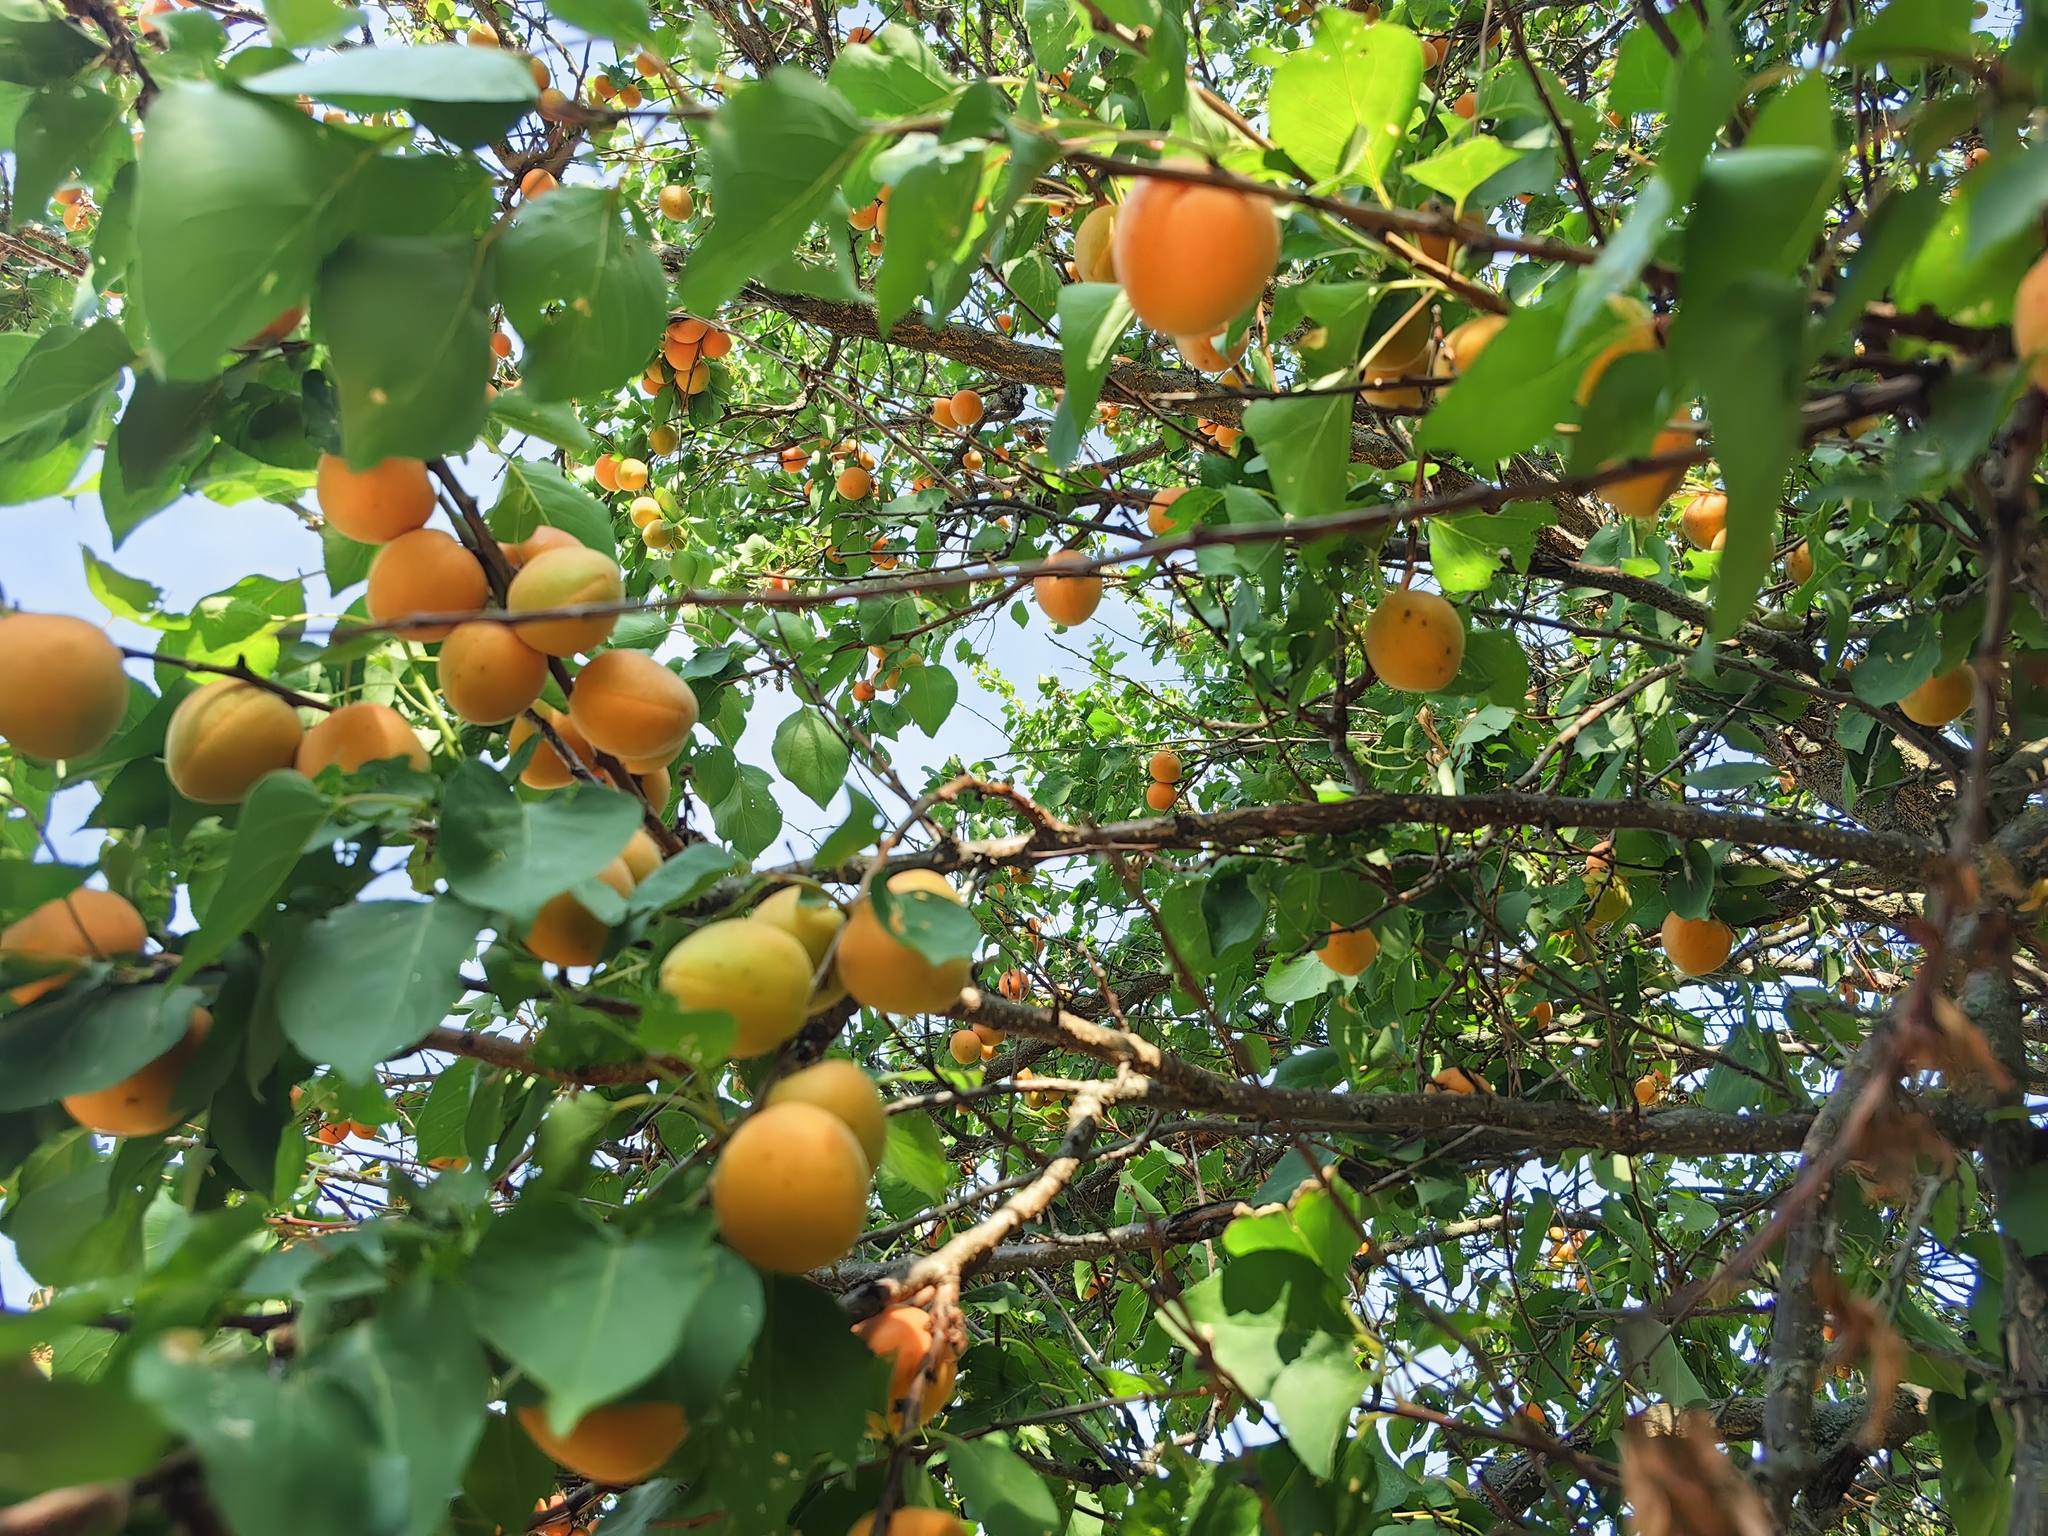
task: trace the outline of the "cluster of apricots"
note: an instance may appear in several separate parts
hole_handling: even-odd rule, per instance
[[[849,210],[848,219],[853,229],[869,235],[867,250],[869,255],[878,257],[883,253],[891,188],[885,185],[881,187],[874,201]]]
[[[992,1059],[996,1048],[1004,1038],[1002,1032],[990,1026],[978,1024],[969,1028],[963,1028],[952,1033],[948,1043],[948,1051],[953,1061],[962,1066],[969,1066]],[[1012,976],[1022,977],[1020,972],[1005,972],[1001,986],[1005,996],[1009,995],[1008,984]]]
[[[1161,748],[1153,753],[1147,763],[1148,782],[1144,797],[1147,808],[1162,813],[1172,808],[1179,796],[1179,786],[1184,766],[1179,755],[1170,749]]]
[[[710,363],[727,355],[735,339],[732,332],[702,319],[685,315],[670,320],[657,355],[650,362],[639,384],[644,394],[653,397],[673,383],[680,394],[692,398],[711,387]]]

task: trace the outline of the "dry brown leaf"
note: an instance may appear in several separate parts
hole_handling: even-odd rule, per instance
[[[1815,1277],[1814,1292],[1827,1313],[1833,1345],[1828,1362],[1843,1370],[1858,1359],[1866,1359],[1869,1411],[1855,1438],[1868,1450],[1881,1446],[1891,1407],[1903,1382],[1907,1351],[1905,1345],[1875,1300],[1850,1291],[1832,1271],[1823,1271]]]
[[[1621,1472],[1624,1496],[1632,1511],[1627,1527],[1636,1536],[1773,1536],[1775,1525],[1761,1496],[1718,1445],[1711,1416],[1697,1408],[1686,1413],[1674,1434],[1656,1433],[1640,1414],[1627,1424],[1622,1447]]]
[[[1850,1166],[1871,1193],[1896,1206],[1911,1198],[1919,1175],[1923,1156],[1945,1170],[1954,1167],[1955,1151],[1926,1116],[1905,1108],[1895,1096],[1888,1097],[1867,1120],[1852,1151]]]
[[[1935,1029],[1918,1028],[1907,1030],[1904,1041],[1904,1064],[1912,1070],[1937,1070],[1953,1082],[1960,1080],[1987,1083],[2000,1093],[2009,1090],[2012,1081],[1983,1034],[1955,1001],[1937,993],[1930,1002]]]

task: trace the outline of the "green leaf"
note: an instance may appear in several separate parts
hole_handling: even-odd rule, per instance
[[[463,1492],[499,1529],[517,1532],[531,1519],[535,1506],[553,1490],[556,1467],[509,1415],[488,1412],[477,1447],[463,1475]]]
[[[937,1128],[928,1115],[914,1111],[889,1116],[881,1171],[904,1181],[929,1200],[935,1201],[943,1198],[952,1181],[952,1169]]]
[[[1556,509],[1547,503],[1519,502],[1510,504],[1497,513],[1435,518],[1429,521],[1429,558],[1438,586],[1448,594],[1483,590],[1503,565],[1526,571],[1540,531],[1556,522]]]
[[[488,412],[485,391],[492,365],[490,350],[492,288],[488,245],[465,237],[359,237],[346,242],[321,268],[315,318],[329,343],[331,371],[338,391],[346,457],[361,469],[390,457],[431,458],[466,453],[483,427]]]
[[[1754,270],[1789,276],[1806,262],[1839,169],[1839,157],[1828,150],[1796,145],[1765,145],[1707,158],[1696,191],[1696,208],[1687,224],[1685,259],[1688,280],[1684,299],[1687,304],[1704,302],[1715,288]]]
[[[115,457],[125,483],[137,486],[145,485],[216,441],[211,425],[213,409],[221,394],[220,382],[170,383],[145,370],[137,376],[117,429],[118,445]]]
[[[768,1281],[763,1329],[719,1420],[705,1427],[707,1466],[702,1507],[728,1511],[721,1536],[760,1536],[784,1528],[786,1515],[811,1478],[814,1463],[823,1455],[852,1461],[869,1414],[885,1400],[889,1368],[852,1333],[833,1298],[802,1280],[777,1275]]]
[[[2018,282],[2042,250],[2041,231],[2025,224],[2008,238],[1991,245],[1974,238],[1976,200],[1989,183],[1981,173],[1963,177],[1940,208],[1927,235],[1895,279],[1894,298],[1903,311],[1928,305],[1968,325],[2003,324],[2011,318],[2013,296]],[[1992,224],[2000,222],[1994,210]]]
[[[1060,288],[1057,307],[1066,391],[1060,410],[1073,433],[1071,440],[1073,451],[1078,451],[1080,435],[1085,434],[1115,350],[1135,315],[1120,286],[1112,283],[1074,283]],[[1054,453],[1060,468],[1073,461],[1073,452],[1062,455]]]
[[[84,987],[74,984],[0,1019],[0,1111],[28,1108],[112,1086],[166,1053],[186,1035],[202,994],[187,986]]]
[[[925,665],[908,668],[905,673],[901,703],[912,719],[928,737],[935,737],[957,703],[959,690],[958,680],[947,667],[933,662]]]
[[[239,1536],[288,1531],[308,1536],[402,1536],[405,1520],[404,1491],[389,1480],[390,1467],[362,1405],[347,1387],[323,1375],[303,1371],[279,1376],[249,1359],[198,1361],[165,1341],[143,1349],[132,1367],[133,1390],[195,1448],[205,1472],[208,1497]]]
[[[739,766],[721,796],[708,800],[717,834],[745,858],[754,858],[767,848],[781,831],[783,819],[772,790],[772,781],[765,770],[751,764]]]
[[[773,757],[779,772],[821,808],[828,805],[843,781],[851,760],[850,748],[820,711],[805,707],[786,718],[777,729],[773,743]]]
[[[1703,385],[1728,499],[1727,539],[1720,561],[1712,633],[1717,639],[1732,636],[1748,616],[1770,566],[1782,489],[1800,447],[1804,368],[1805,285],[1796,279],[1756,272],[1726,285],[1715,285],[1699,300],[1689,292],[1669,335],[1673,359]]]
[[[929,891],[895,892],[878,880],[869,892],[877,917],[888,932],[916,950],[934,965],[972,956],[981,944],[982,930],[971,912],[961,903]]]
[[[1578,340],[1584,329],[1606,311],[1610,300],[1633,285],[1666,236],[1673,204],[1668,182],[1656,177],[1643,187],[1623,224],[1613,234],[1592,266],[1581,271],[1572,295],[1568,319],[1559,344],[1569,346]]]
[[[1417,447],[1458,454],[1475,464],[1488,466],[1542,442],[1573,411],[1573,397],[1585,369],[1615,327],[1611,310],[1570,348],[1561,344],[1567,309],[1563,302],[1553,302],[1519,310],[1452,389],[1438,393],[1437,403],[1414,434]]]
[[[524,802],[486,764],[469,758],[457,770],[444,790],[440,853],[450,892],[479,907],[506,913],[522,926],[552,897],[598,875],[617,856],[641,821],[638,800],[604,786],[574,785],[543,800]]]
[[[493,534],[501,543],[524,541],[543,525],[564,530],[584,545],[611,556],[618,552],[609,511],[548,461],[513,458],[504,461],[500,494],[486,520]]]
[[[540,91],[524,61],[504,50],[437,44],[414,47],[389,46],[349,49],[258,75],[246,82],[246,89],[260,94],[290,98],[305,96],[360,112],[405,109],[427,127],[467,149],[496,138],[536,102]]]
[[[0,14],[0,80],[37,88],[73,75],[104,53],[105,44],[36,4],[9,5]]]
[[[333,0],[266,0],[262,8],[269,25],[270,36],[279,47],[291,49],[328,45],[337,42],[351,29],[362,24],[362,12],[355,7],[340,4]]]
[[[312,1062],[332,1064],[344,1077],[363,1079],[382,1061],[415,1045],[443,1020],[465,989],[459,967],[473,957],[484,914],[458,900],[445,897],[423,902],[390,900],[358,901],[336,909],[307,927],[278,982],[276,1009],[285,1036]]]
[[[508,316],[527,344],[521,360],[524,387],[543,400],[609,393],[645,368],[652,338],[660,332],[667,318],[667,285],[659,263],[648,246],[630,236],[620,214],[620,188],[564,187],[524,205],[499,243],[496,287]]]
[[[183,980],[210,963],[272,907],[277,894],[296,865],[310,837],[326,821],[329,801],[304,775],[292,770],[277,770],[262,777],[246,797],[230,849],[225,875],[205,910],[199,929],[185,940],[181,962],[172,980]]]
[[[1052,1536],[1063,1528],[1064,1516],[1042,1477],[1012,1451],[989,1436],[967,1442],[948,1436],[946,1460],[968,1512],[990,1536]]]
[[[1659,174],[1670,186],[1674,208],[1689,202],[1702,164],[1744,91],[1744,76],[1735,61],[1725,21],[1717,17],[1676,64],[1668,86],[1668,122],[1659,147]]]
[[[103,396],[116,382],[134,354],[119,324],[102,320],[82,332],[64,324],[50,327],[22,357],[0,398],[0,442],[18,438],[38,428],[65,422],[83,407]]]
[[[1968,60],[1973,54],[1971,32],[1972,0],[1890,0],[1889,4],[1855,28],[1831,62],[1836,68],[1894,60],[1912,60],[1939,57]]]
[[[489,401],[489,420],[509,430],[538,438],[577,455],[588,454],[597,444],[569,403],[534,399],[521,387],[503,390]]]
[[[1670,56],[1649,27],[1633,27],[1623,37],[1614,57],[1614,70],[1608,87],[1607,107],[1624,118],[1663,110],[1671,68]]]
[[[720,878],[734,870],[734,859],[729,851],[713,842],[696,842],[664,861],[658,869],[637,886],[628,902],[628,914],[654,912],[692,900],[707,891]]]
[[[1420,92],[1424,63],[1422,45],[1407,28],[1393,23],[1371,25],[1345,10],[1327,6],[1318,11],[1314,43],[1283,58],[1273,72],[1269,106],[1270,129],[1275,142],[1316,181],[1365,179],[1383,192],[1382,180],[1399,149]]]
[[[873,118],[911,117],[935,112],[958,88],[959,82],[945,70],[937,54],[917,30],[891,21],[866,43],[847,46],[834,59],[827,83],[858,113]]]
[[[1367,1385],[1355,1361],[1355,1329],[1330,1280],[1311,1258],[1275,1248],[1238,1257],[1184,1294],[1185,1313],[1203,1332],[1219,1366],[1251,1398],[1271,1401],[1280,1413],[1291,1446],[1307,1468],[1320,1478],[1331,1475],[1338,1440]],[[1175,1318],[1162,1311],[1157,1319],[1177,1336],[1182,1332]]]
[[[815,78],[793,67],[777,67],[756,85],[741,87],[713,119],[704,136],[711,159],[712,201],[717,213],[711,229],[695,246],[679,278],[679,298],[685,309],[711,314],[752,278],[788,256],[833,195],[840,178],[866,144],[861,122],[842,96]]]
[[[1665,884],[1664,892],[1669,898],[1671,910],[1683,918],[1697,920],[1706,917],[1710,909],[1715,886],[1716,871],[1710,850],[1703,843],[1687,843],[1684,858],[1672,872],[1672,878]]]
[[[129,1479],[147,1472],[161,1454],[166,1436],[151,1414],[112,1383],[87,1381],[67,1374],[49,1378],[23,1360],[0,1367],[7,1390],[0,1392],[0,1489],[22,1497],[62,1487]]]
[[[402,1465],[409,1515],[404,1529],[408,1536],[431,1536],[440,1530],[484,1428],[491,1381],[485,1357],[455,1291],[422,1278],[385,1300],[374,1319],[347,1330],[323,1358],[323,1365],[357,1392],[380,1432],[384,1454]]]
[[[890,232],[874,287],[881,330],[886,338],[891,327],[954,266],[974,213],[974,204],[981,187],[985,151],[974,145],[942,144],[921,135],[919,159],[896,179],[889,206]],[[892,156],[912,146],[906,141]]]
[[[646,0],[551,0],[551,13],[592,35],[623,41],[639,41],[652,35],[652,20]]]
[[[46,86],[30,99],[15,125],[16,173],[11,208],[16,223],[24,216],[40,216],[51,195],[68,175],[91,163],[103,137],[118,117],[121,105],[111,94],[66,80]]]
[[[1244,408],[1243,423],[1266,461],[1276,500],[1287,516],[1304,517],[1337,510],[1344,502],[1351,451],[1351,395],[1335,391],[1326,395],[1307,395],[1254,401]],[[1347,375],[1335,374],[1313,381],[1317,386],[1342,384]]]
[[[878,811],[874,803],[858,790],[848,788],[850,807],[848,818],[821,843],[812,862],[820,870],[836,868],[858,853],[875,844],[880,824]]]
[[[1929,1400],[1929,1416],[1939,1448],[1941,1507],[1957,1536],[1995,1536],[2007,1532],[2015,1485],[2013,1471],[2014,1435],[2009,1416],[1992,1404],[1936,1393]]]
[[[1487,699],[1493,707],[1515,712],[1524,705],[1530,681],[1530,669],[1527,651],[1514,637],[1501,631],[1472,629],[1467,631],[1465,652],[1459,672],[1445,691]]]
[[[313,288],[320,259],[334,243],[326,224],[377,150],[365,140],[331,149],[332,137],[296,109],[205,84],[173,83],[154,102],[139,158],[134,257],[130,277],[146,321],[150,352],[157,368],[172,380],[214,377],[225,349],[246,340],[286,309],[304,303]]]
[[[1074,55],[1077,39],[1085,24],[1085,19],[1073,0],[1025,0],[1024,13],[1027,37],[1033,60],[1041,73],[1051,75],[1064,70]]]
[[[1405,167],[1404,174],[1409,178],[1442,193],[1461,209],[1472,192],[1492,177],[1521,158],[1523,152],[1509,147],[1491,136],[1477,133],[1425,160]]]
[[[682,1339],[685,1323],[712,1273],[714,1252],[709,1221],[700,1217],[669,1218],[634,1239],[585,1218],[574,1207],[556,1199],[529,1197],[490,1227],[469,1263],[465,1282],[471,1315],[482,1336],[547,1390],[550,1423],[564,1434],[587,1410],[611,1401],[643,1383],[665,1365]]]
[[[1941,635],[1933,614],[1921,613],[1885,624],[1870,636],[1869,647],[1849,677],[1856,696],[1875,707],[1900,701],[1935,675],[1942,657]]]

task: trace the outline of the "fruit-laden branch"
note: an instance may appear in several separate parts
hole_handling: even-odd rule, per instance
[[[1807,1421],[1809,1435],[1823,1468],[1832,1469],[1844,1452],[1853,1453],[1859,1466],[1866,1454],[1854,1439],[1871,1412],[1868,1397],[1816,1400]],[[1483,1469],[1479,1475],[1481,1491],[1498,1512],[1513,1519],[1533,1507],[1546,1490],[1545,1457],[1522,1453]],[[1705,1405],[1722,1441],[1753,1442],[1764,1433],[1765,1399],[1758,1397],[1728,1398]],[[1928,1390],[1902,1386],[1897,1392],[1883,1430],[1882,1449],[1899,1449],[1928,1429]],[[1674,1406],[1660,1403],[1646,1411],[1652,1433],[1673,1433],[1681,1416]],[[1590,1450],[1598,1438],[1592,1431],[1581,1431],[1566,1442],[1578,1450]]]
[[[544,1065],[536,1063],[527,1049],[509,1038],[441,1026],[412,1049],[454,1055],[528,1075],[589,1087],[616,1086],[646,1082],[655,1077],[681,1078],[693,1072],[690,1064],[672,1057],[652,1056],[629,1062],[565,1066]]]

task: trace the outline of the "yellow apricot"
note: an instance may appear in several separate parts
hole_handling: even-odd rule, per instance
[[[872,1170],[857,1138],[840,1118],[810,1103],[786,1102],[767,1106],[746,1119],[728,1139],[715,1164],[712,1185],[713,1206],[726,1244],[759,1268],[799,1274],[837,1260],[850,1249],[864,1225]]]
[[[1355,977],[1369,967],[1378,956],[1381,946],[1376,936],[1370,928],[1345,929],[1333,922],[1330,935],[1316,953],[1328,968],[1342,975]]]
[[[688,1435],[689,1426],[682,1407],[665,1401],[606,1405],[587,1412],[566,1435],[556,1435],[549,1429],[544,1408],[534,1405],[517,1408],[519,1422],[536,1445],[554,1461],[593,1482],[611,1486],[633,1485],[653,1475],[674,1453]]]
[[[1445,336],[1439,360],[1446,365],[1445,372],[1458,373],[1468,370],[1490,343],[1507,324],[1507,315],[1483,314],[1460,324]]]
[[[686,742],[698,719],[698,703],[687,681],[643,652],[620,649],[606,651],[593,658],[580,672],[570,701],[572,716],[594,748],[628,761],[672,760]]]
[[[1599,487],[1598,494],[1616,513],[1644,520],[1653,519],[1684,478],[1684,468],[1680,466],[1609,482]],[[1654,456],[1692,446],[1698,439],[1690,425],[1673,424],[1660,431],[1654,440],[1650,452]]]
[[[1138,317],[1154,329],[1169,335],[1212,335],[1257,301],[1275,272],[1279,251],[1279,228],[1270,203],[1264,198],[1212,186],[1141,176],[1116,215],[1112,258],[1115,276]]]
[[[1660,934],[1666,957],[1676,972],[1685,977],[1704,976],[1718,969],[1727,959],[1733,947],[1733,930],[1725,923],[1713,918],[1686,919],[1674,911],[1667,914],[1661,926]]]
[[[353,773],[369,762],[392,757],[406,757],[416,770],[426,771],[430,757],[409,724],[394,709],[381,703],[363,701],[330,712],[304,734],[293,762],[299,772],[315,778],[328,765],[338,763],[344,773]]]
[[[184,697],[167,726],[164,756],[167,777],[183,797],[201,804],[236,804],[267,772],[292,766],[304,733],[294,706],[275,695],[239,679],[220,679]]]
[[[1117,210],[1113,204],[1104,203],[1095,207],[1085,216],[1076,232],[1074,242],[1076,275],[1079,281],[1091,283],[1113,283],[1117,281],[1114,250]]]
[[[1425,1088],[1425,1092],[1438,1092],[1465,1095],[1479,1093],[1492,1093],[1491,1085],[1484,1076],[1473,1070],[1460,1067],[1447,1067],[1436,1073]]]
[[[1103,589],[1103,579],[1095,574],[1068,576],[1046,574],[1033,577],[1033,596],[1042,612],[1052,621],[1070,627],[1085,622],[1099,607]],[[1086,556],[1075,550],[1061,550],[1047,556],[1046,564],[1056,566],[1085,563]]]
[[[937,1013],[954,1004],[972,972],[968,957],[960,957],[935,965],[896,935],[901,932],[900,919],[896,932],[887,931],[865,897],[853,907],[837,951],[837,970],[849,993],[863,1005],[890,1014]],[[960,896],[943,877],[931,870],[907,870],[890,877],[887,888],[894,897],[920,892],[959,902]]]
[[[571,892],[564,891],[549,899],[541,908],[523,939],[526,948],[540,959],[566,968],[592,965],[601,956],[610,926],[591,914]],[[630,896],[635,886],[630,870],[622,857],[613,859],[596,877],[623,896]]]
[[[962,1029],[951,1033],[948,1046],[949,1054],[956,1063],[963,1066],[977,1064],[981,1059],[982,1042],[973,1029]]]
[[[880,1169],[887,1141],[887,1117],[881,1096],[870,1076],[853,1062],[837,1057],[826,1059],[777,1081],[769,1092],[766,1103],[803,1102],[828,1111],[848,1126],[872,1168]]]
[[[332,454],[322,454],[317,467],[315,494],[326,521],[345,537],[361,543],[382,545],[425,524],[435,509],[435,497],[426,464],[416,458],[387,458],[364,472],[352,470],[344,459]]]
[[[1600,380],[1611,365],[1624,355],[1657,350],[1661,344],[1656,325],[1647,308],[1636,301],[1624,297],[1609,301],[1628,321],[1621,334],[1598,354],[1585,370],[1575,391],[1575,403],[1583,408],[1591,401]]]
[[[686,1010],[721,1011],[731,1014],[737,1023],[732,1053],[737,1058],[755,1057],[781,1046],[801,1028],[811,993],[812,963],[804,945],[786,929],[748,919],[726,919],[706,924],[673,946],[661,963],[657,983]]]
[[[98,627],[73,616],[16,612],[0,618],[0,735],[19,752],[46,760],[90,757],[109,741],[125,719],[131,689],[120,650]]]
[[[1365,632],[1366,656],[1381,680],[1399,691],[1428,693],[1448,686],[1460,669],[1465,647],[1463,624],[1456,610],[1438,594],[1413,590],[1391,592],[1369,618]]]
[[[1975,676],[1973,669],[1966,665],[1931,678],[1901,700],[1899,706],[1909,719],[1922,726],[1938,728],[1951,723],[1971,707],[1974,698]]]
[[[664,862],[661,850],[652,837],[642,828],[635,828],[621,855],[631,873],[636,887],[647,879]]]
[[[767,897],[749,915],[754,920],[782,928],[802,943],[810,959],[814,976],[846,918],[844,912],[835,904],[802,887],[786,886]],[[835,965],[832,972],[810,997],[808,1008],[812,1013],[846,996]]]
[[[1155,536],[1165,536],[1176,529],[1171,507],[1186,493],[1186,487],[1168,487],[1160,490],[1153,495],[1147,507],[1147,529]]]
[[[457,625],[441,645],[437,664],[440,689],[447,702],[466,723],[494,726],[513,719],[538,700],[548,677],[547,658],[523,642],[507,625],[483,620]]]
[[[1681,529],[1686,539],[1694,548],[1703,550],[1721,547],[1716,541],[1724,538],[1727,522],[1727,499],[1724,493],[1703,490],[1689,499],[1681,513]]]
[[[626,458],[619,461],[615,473],[619,489],[630,492],[641,490],[647,485],[650,473],[648,465],[642,460],[635,458]]]
[[[526,540],[501,546],[514,568],[522,567],[540,554],[552,549],[581,547],[581,542],[565,530],[549,525],[540,525]]]
[[[672,220],[680,222],[689,219],[695,211],[695,198],[690,188],[679,184],[671,184],[663,187],[658,195],[658,201],[662,214]]]
[[[62,1105],[75,1121],[99,1134],[124,1137],[156,1135],[181,1122],[182,1114],[170,1106],[181,1078],[200,1049],[212,1024],[212,1016],[204,1007],[194,1007],[186,1035],[172,1049],[123,1080],[107,1088],[65,1098]]]
[[[505,604],[513,612],[549,610],[588,604],[615,603],[623,598],[623,575],[617,563],[604,553],[579,544],[547,550],[529,560],[510,584]],[[567,656],[594,649],[609,637],[617,622],[615,613],[594,616],[536,621],[517,626],[519,637],[533,649],[554,656]]]
[[[2029,376],[2037,388],[2048,389],[2048,256],[2035,262],[2021,280],[2016,291],[2011,325],[2014,350],[2029,371]]]
[[[1809,543],[1804,539],[1787,551],[1784,558],[1787,577],[1796,584],[1802,585],[1813,578],[1815,567]]]
[[[521,782],[531,788],[546,790],[562,788],[575,781],[576,775],[552,744],[542,738],[521,774]],[[552,726],[575,757],[594,770],[595,756],[590,744],[568,714],[542,704],[537,711]],[[538,734],[538,728],[523,714],[513,722],[508,739],[508,756],[515,755],[528,738]]]
[[[853,1327],[875,1355],[892,1361],[888,1398],[888,1421],[890,1428],[901,1432],[913,1381],[933,1347],[933,1324],[929,1313],[915,1306],[897,1305]],[[919,1424],[929,1423],[952,1399],[958,1366],[950,1348],[942,1347],[920,1400]],[[961,1031],[972,1038],[973,1031]]]
[[[101,959],[141,952],[149,936],[141,915],[127,899],[111,891],[83,887],[42,904],[0,932],[0,956],[18,956],[42,960]],[[74,972],[66,970],[17,986],[8,994],[16,1004],[23,1006],[62,985]]]
[[[489,596],[489,584],[480,561],[452,536],[437,529],[420,528],[400,535],[382,547],[370,567],[365,603],[372,618],[379,623],[397,623],[417,614],[481,611]],[[406,639],[429,641],[445,639],[455,626],[451,623],[404,626],[399,632]]]
[[[1250,340],[1248,331],[1227,354],[1208,336],[1183,335],[1172,338],[1175,346],[1189,366],[1203,372],[1220,373],[1228,370],[1244,353]]]

